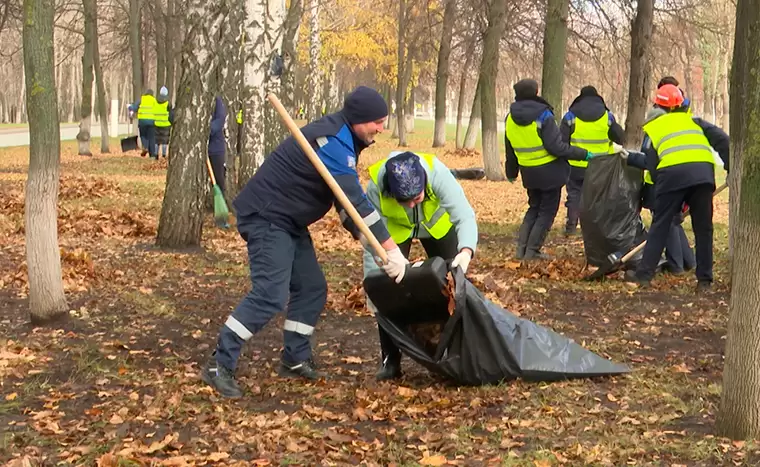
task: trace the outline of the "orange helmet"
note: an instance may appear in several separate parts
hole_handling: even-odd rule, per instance
[[[675,108],[680,106],[684,101],[683,95],[676,85],[669,84],[665,84],[656,91],[654,103],[665,108]]]

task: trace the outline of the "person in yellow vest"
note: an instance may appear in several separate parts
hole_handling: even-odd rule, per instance
[[[173,120],[173,110],[169,101],[169,93],[166,87],[162,86],[159,92],[159,96],[154,110],[156,141],[157,148],[156,157],[161,156],[166,157],[168,153],[168,146],[170,137],[171,127]]]
[[[147,89],[136,104],[137,110],[138,127],[142,145],[142,156],[149,154],[151,158],[157,159],[155,129],[155,110],[157,102],[154,96],[152,89]]]
[[[523,79],[514,85],[515,99],[506,118],[505,131],[506,161],[505,166],[507,179],[513,183],[516,179],[519,171],[522,177],[522,182],[527,191],[529,205],[518,234],[516,253],[515,257],[520,260],[549,259],[541,250],[559,208],[562,188],[568,179],[570,170],[568,160],[590,160],[595,154],[579,147],[570,146],[562,140],[560,132],[554,118],[553,109],[549,103],[538,95],[538,83],[531,79]]]
[[[429,257],[437,256],[452,261],[452,267],[459,267],[466,273],[477,246],[478,232],[475,214],[462,188],[447,167],[432,154],[408,152],[392,152],[389,157],[374,164],[369,169],[370,180],[366,191],[369,201],[380,215],[392,238],[398,245],[404,257],[408,259],[413,239],[418,239]],[[401,377],[401,355],[398,348],[387,334],[379,327],[380,341],[382,354],[381,367],[376,376],[379,381]],[[364,276],[374,269],[379,268],[371,252],[364,248]],[[376,313],[374,306],[368,299],[368,308]]]
[[[560,130],[563,141],[571,145],[599,155],[612,153],[612,143],[622,144],[625,136],[623,129],[607,106],[595,87],[589,85],[582,88],[579,95],[571,104],[560,124]],[[565,205],[567,209],[565,236],[576,234],[580,213],[580,197],[588,161],[568,160],[570,167],[570,174],[566,185],[567,197]]]
[[[646,157],[646,165],[654,183],[655,193],[653,218],[642,259],[636,270],[626,271],[626,279],[646,286],[651,281],[667,240],[674,218],[681,212],[684,202],[689,206],[696,243],[696,272],[698,292],[709,290],[713,281],[712,261],[713,257],[713,210],[712,195],[715,189],[715,157],[713,151],[717,151],[727,172],[729,168],[729,138],[723,130],[699,118],[692,117],[683,106],[684,96],[675,85],[667,84],[657,89],[654,101],[656,107],[643,127],[646,136],[642,150]]]

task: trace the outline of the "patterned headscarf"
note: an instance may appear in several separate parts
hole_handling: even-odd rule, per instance
[[[387,190],[390,195],[399,201],[406,201],[414,198],[424,191],[426,184],[426,173],[421,164],[420,157],[411,152],[405,152],[390,158],[386,163],[386,174],[388,182]]]

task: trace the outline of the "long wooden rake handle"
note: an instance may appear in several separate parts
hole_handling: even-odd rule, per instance
[[[217,184],[215,178],[213,171],[213,169],[209,157],[205,157],[206,164],[209,172],[212,184],[213,187]]]
[[[343,191],[314,150],[287,111],[282,105],[278,98],[272,93],[268,93],[267,98],[279,114],[288,129],[311,162],[325,181],[348,214],[375,251],[377,256],[386,264],[388,258],[387,253]]]

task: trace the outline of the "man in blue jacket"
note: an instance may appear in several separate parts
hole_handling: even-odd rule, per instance
[[[233,376],[243,344],[259,331],[274,315],[287,307],[287,316],[284,325],[284,349],[279,370],[280,375],[316,379],[322,376],[316,369],[312,357],[310,339],[327,298],[327,284],[316,257],[308,226],[322,218],[336,202],[334,194],[305,155],[292,135],[281,143],[267,158],[234,201],[238,230],[247,243],[252,288],[227,319],[221,330],[215,351],[202,371],[201,377],[224,397],[237,398],[243,394]],[[357,157],[383,129],[389,109],[381,95],[371,88],[360,86],[345,98],[343,109],[302,127],[302,132],[388,254],[388,262],[382,266],[384,271],[398,282],[403,278],[408,262],[389,234],[379,215],[366,198],[356,171]],[[355,239],[364,239],[342,207],[336,206],[344,226]]]
[[[568,179],[570,170],[567,160],[588,160],[596,155],[581,148],[570,146],[561,139],[560,132],[554,119],[553,109],[547,101],[538,96],[538,83],[531,79],[523,79],[514,85],[515,99],[506,118],[505,131],[506,161],[505,165],[507,179],[511,182],[515,181],[519,171],[522,176],[522,182],[527,191],[529,208],[526,213],[518,234],[516,253],[516,259],[522,260],[549,259],[541,250],[546,237],[552,225],[559,207],[562,188]]]

